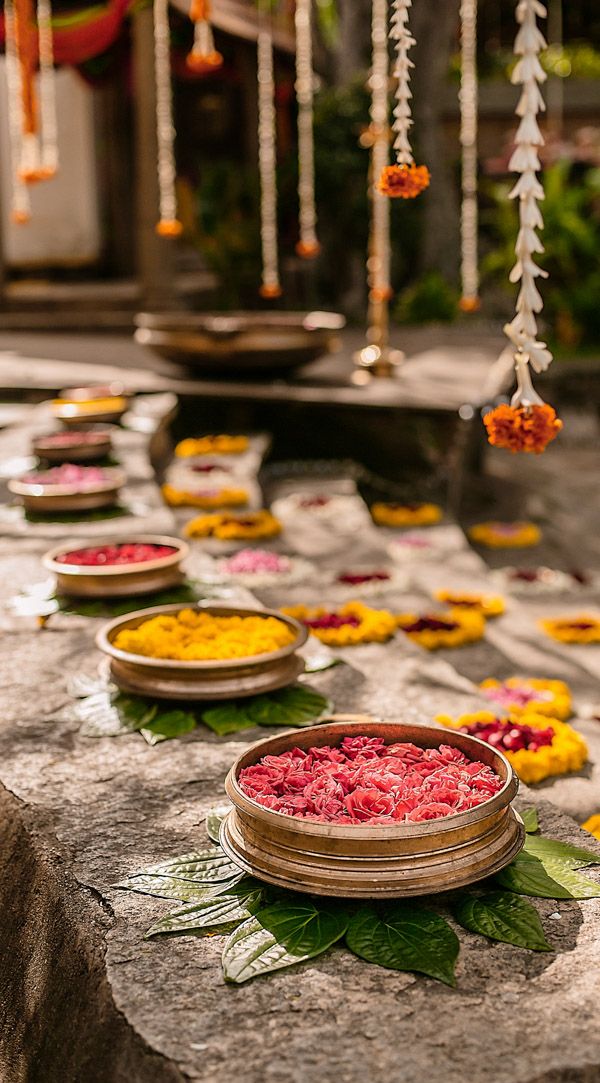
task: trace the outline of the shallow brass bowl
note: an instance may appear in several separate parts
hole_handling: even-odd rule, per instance
[[[52,434],[39,435],[33,438],[32,443],[33,453],[40,458],[52,464],[58,464],[72,462],[76,464],[90,462],[101,459],[110,454],[112,443],[110,431],[103,429],[98,433],[98,439],[92,443],[82,439],[81,443],[71,443],[67,446],[54,445],[49,438]],[[82,432],[93,431],[93,425],[88,430],[82,428]]]
[[[120,488],[126,483],[126,476],[122,470],[110,467],[106,469],[106,480],[83,490],[68,484],[53,484],[23,481],[19,479],[11,479],[8,483],[9,490],[20,498],[26,510],[43,513],[91,510],[114,505],[117,501]]]
[[[140,534],[106,538],[86,544],[64,542],[48,551],[42,558],[42,565],[56,576],[57,593],[69,596],[93,598],[112,598],[145,594],[179,584],[184,579],[181,564],[188,554],[189,548],[185,542],[168,536]],[[57,561],[58,556],[74,549],[87,548],[91,546],[121,544],[130,542],[170,546],[177,550],[172,554],[147,561],[128,564],[112,565],[100,567],[61,563]]]
[[[114,642],[119,632],[126,628],[134,628],[154,616],[179,612],[187,606],[176,604],[149,608],[112,621],[101,629],[96,638],[97,646],[111,657],[111,677],[123,691],[165,699],[182,700],[211,700],[241,698],[275,690],[292,683],[304,669],[304,661],[295,653],[307,640],[307,630],[298,622],[274,610],[231,606],[208,603],[198,603],[195,608],[203,609],[216,616],[274,616],[290,627],[296,634],[295,641],[281,649],[243,659],[200,661],[187,661],[156,659],[123,651],[114,646]]]
[[[222,824],[220,842],[233,862],[262,880],[292,890],[327,896],[377,898],[412,896],[443,892],[480,880],[505,867],[523,847],[524,827],[510,805],[518,790],[518,779],[507,759],[484,742],[459,732],[433,727],[357,718],[353,721],[331,722],[260,741],[239,757],[226,777],[226,791],[234,806]],[[418,823],[339,825],[300,820],[262,807],[243,793],[238,781],[240,770],[259,761],[265,754],[276,755],[295,747],[335,745],[354,728],[362,735],[384,738],[387,743],[410,742],[427,749],[447,743],[493,768],[505,782],[500,792],[477,808],[432,821]]]

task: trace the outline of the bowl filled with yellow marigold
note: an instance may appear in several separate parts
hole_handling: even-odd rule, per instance
[[[293,682],[304,669],[304,662],[296,653],[306,640],[308,633],[301,623],[277,611],[215,604],[201,603],[192,608],[175,604],[156,607],[117,618],[99,631],[96,642],[99,648],[111,658],[111,677],[121,689],[130,693],[181,700],[227,699],[253,695],[283,687]]]

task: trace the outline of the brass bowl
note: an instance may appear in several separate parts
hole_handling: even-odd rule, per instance
[[[304,660],[295,653],[306,641],[308,632],[305,627],[295,620],[275,610],[231,606],[199,602],[195,608],[203,609],[216,616],[273,616],[289,626],[296,634],[295,641],[278,650],[242,659],[202,661],[188,661],[157,659],[126,652],[115,647],[114,641],[119,632],[126,628],[135,628],[152,617],[162,614],[176,613],[187,607],[177,604],[149,608],[112,621],[100,630],[96,639],[97,646],[111,658],[111,677],[122,690],[130,693],[174,700],[213,700],[241,698],[275,690],[291,684],[304,669]]]
[[[53,443],[52,439],[57,433],[42,434],[34,437],[32,441],[32,450],[35,455],[51,464],[58,464],[72,462],[76,464],[90,462],[101,459],[110,454],[112,446],[112,440],[110,431],[103,428],[96,429],[92,424],[88,427],[81,427],[81,433],[95,433],[96,439],[92,442],[83,439],[79,442],[73,442],[63,446]],[[62,434],[62,429],[58,434]]]
[[[93,510],[114,505],[117,501],[120,488],[126,483],[126,477],[123,471],[116,468],[110,467],[105,470],[106,480],[83,490],[72,485],[30,482],[12,478],[8,483],[9,490],[20,498],[26,510],[44,513]]]
[[[344,316],[329,312],[240,312],[218,313],[138,313],[135,318],[136,325],[135,340],[168,360],[196,368],[201,371],[251,373],[257,374],[289,370],[312,361],[337,348],[337,334],[345,324]]]
[[[459,732],[433,727],[358,718],[349,722],[331,722],[260,741],[238,758],[226,778],[225,789],[234,806],[221,827],[220,843],[233,862],[260,879],[285,888],[325,896],[377,898],[412,896],[444,892],[482,879],[505,867],[523,847],[524,826],[510,805],[518,790],[518,779],[507,759],[486,743]],[[500,792],[477,808],[436,820],[417,823],[340,825],[301,820],[263,807],[245,795],[238,782],[241,769],[256,763],[266,754],[276,755],[294,748],[336,744],[354,728],[364,735],[384,738],[387,743],[408,742],[428,748],[446,744],[459,748],[471,759],[478,759],[493,768],[505,782]]]
[[[57,592],[68,596],[94,598],[112,598],[145,594],[180,584],[184,578],[180,563],[188,556],[189,548],[185,542],[168,536],[140,534],[106,538],[86,544],[72,544],[64,542],[48,551],[42,558],[42,565],[55,575]],[[127,542],[172,546],[176,551],[169,555],[142,562],[98,567],[63,563],[57,561],[58,556],[74,549],[99,545],[122,544]]]
[[[66,388],[60,391],[58,395],[58,399],[74,402],[87,402],[96,399],[115,397],[122,397],[126,399],[131,399],[134,395],[119,381],[114,381],[109,383]]]
[[[114,400],[110,405],[102,405],[102,400],[98,399],[95,405],[96,400],[81,400],[70,402],[57,399],[52,404],[52,415],[66,427],[79,426],[83,423],[105,423],[118,422],[129,408],[129,399],[124,395],[108,396]]]

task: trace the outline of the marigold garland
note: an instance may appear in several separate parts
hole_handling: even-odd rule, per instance
[[[371,514],[374,521],[377,525],[393,527],[410,527],[434,525],[442,520],[443,512],[441,507],[432,503],[422,503],[406,504],[378,502],[371,506]]]
[[[590,817],[581,825],[582,829],[587,831],[600,840],[600,814],[595,814]]]
[[[536,749],[522,749],[513,752],[502,746],[501,752],[506,756],[521,780],[526,783],[537,783],[547,778],[580,770],[588,758],[588,748],[582,737],[568,724],[556,718],[550,718],[538,713],[531,712],[523,715],[509,714],[500,721],[512,723],[515,736],[522,732],[523,727],[535,730],[552,730],[554,735],[550,743],[542,745]],[[492,712],[483,711],[464,715],[454,719],[446,715],[437,716],[436,721],[449,728],[470,732],[472,728],[487,724],[491,725],[499,721],[496,715]]]
[[[210,7],[209,0],[191,0],[189,15],[194,24],[194,40],[192,48],[186,59],[187,67],[196,72],[204,72],[217,70],[223,65],[223,57],[215,48],[210,18]]]
[[[484,695],[514,715],[521,716],[532,712],[564,721],[568,719],[572,713],[572,699],[569,686],[563,681],[521,677],[512,677],[502,681],[492,678],[485,679],[479,686]]]
[[[184,609],[174,614],[161,614],[151,618],[134,628],[124,629],[117,634],[114,644],[119,650],[146,657],[184,661],[219,660],[250,657],[278,650],[293,643],[296,637],[295,632],[281,620],[271,616],[261,617],[233,615],[216,616],[201,610]]]
[[[525,548],[537,545],[541,539],[541,532],[535,524],[529,521],[515,521],[511,523],[496,521],[488,521],[472,525],[467,532],[472,541],[487,548]]]
[[[430,185],[430,171],[425,165],[421,166],[402,164],[400,165],[388,165],[383,169],[377,186],[379,191],[387,197],[409,199],[415,198]]]
[[[550,637],[559,642],[570,644],[581,644],[600,643],[600,618],[587,614],[580,614],[572,617],[554,618],[541,620],[539,624],[543,631]]]
[[[481,613],[468,610],[453,609],[443,613],[436,612],[419,615],[412,613],[401,614],[396,617],[397,626],[413,641],[425,649],[430,650],[456,648],[481,639],[484,635],[486,622]]]
[[[273,537],[279,534],[282,529],[281,522],[265,509],[258,511],[239,514],[211,513],[199,516],[187,523],[184,529],[185,536],[189,538],[201,538],[212,537],[222,540],[241,540]]]
[[[216,434],[218,435],[208,435],[197,438],[187,438],[179,442],[175,448],[175,456],[183,458],[212,454],[218,455],[241,454],[249,448],[249,438],[243,435]]]
[[[248,494],[246,490],[242,489],[225,488],[203,492],[192,492],[178,489],[171,485],[165,483],[162,487],[162,494],[165,501],[171,507],[184,506],[196,507],[202,509],[244,506],[248,501]]]
[[[555,439],[563,426],[554,409],[548,405],[515,406],[502,404],[486,414],[483,419],[488,435],[488,441],[492,446],[507,449],[514,453],[519,452],[542,453],[550,442]]]
[[[298,620],[309,628],[311,633],[322,642],[330,646],[339,647],[356,645],[369,642],[384,642],[393,636],[396,630],[396,620],[388,610],[376,610],[368,607],[359,601],[352,601],[334,610],[320,606],[312,607],[301,605],[281,608],[281,612]]]
[[[468,592],[444,590],[434,591],[434,598],[454,609],[465,610],[481,613],[486,618],[491,618],[504,614],[506,607],[505,602],[502,596],[477,594]]]

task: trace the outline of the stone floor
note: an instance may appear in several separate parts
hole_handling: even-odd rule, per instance
[[[237,988],[221,983],[219,937],[143,941],[144,930],[173,904],[114,890],[119,878],[145,865],[203,845],[205,812],[223,795],[223,778],[232,761],[261,731],[220,739],[202,731],[150,748],[139,735],[91,740],[80,735],[65,679],[74,674],[94,676],[100,659],[93,642],[98,620],[57,616],[43,629],[4,610],[4,650],[0,656],[0,801],[6,838],[0,852],[0,903],[5,919],[0,924],[0,1078],[8,1083],[152,1083],[188,1080],[223,1083],[237,1076],[246,1083],[361,1083],[364,1078],[394,1083],[596,1083],[600,1076],[600,1034],[597,1024],[597,992],[600,975],[600,901],[536,903],[557,954],[536,955],[459,932],[462,950],[456,991],[425,979],[370,967],[338,948],[313,962]],[[431,658],[406,642],[347,649],[344,665],[312,676],[309,681],[333,697],[336,708],[428,722],[442,708],[456,714],[478,702],[472,682],[488,675],[530,670],[571,680],[578,704],[599,698],[600,649],[556,648],[537,633],[534,619],[557,605],[513,603],[483,643]],[[594,477],[598,452],[593,439],[577,440],[580,418],[563,444],[533,463],[490,455],[490,483],[467,514],[532,514],[543,522],[546,542],[536,557],[568,568],[571,558],[600,567]],[[575,720],[592,745],[593,770],[522,795],[522,802],[538,804],[545,833],[594,846],[575,823],[600,805],[598,723]],[[6,600],[43,577],[38,558],[53,542],[50,529],[38,524],[23,534],[14,516],[0,525],[1,595]],[[117,449],[127,466],[140,528],[176,529],[149,476],[145,436],[130,432],[119,437]],[[451,574],[453,585],[477,587],[488,581],[482,557],[465,548],[439,565],[420,569],[401,594],[402,604],[423,604],[429,590]],[[382,535],[333,539],[322,569],[353,559],[381,557]],[[26,455],[31,428],[21,425],[0,436],[0,460]],[[306,554],[312,543],[310,530],[297,523],[284,540]],[[47,420],[37,412],[30,423],[43,428]],[[302,589],[323,592],[321,579]],[[271,592],[263,601],[284,602]]]

